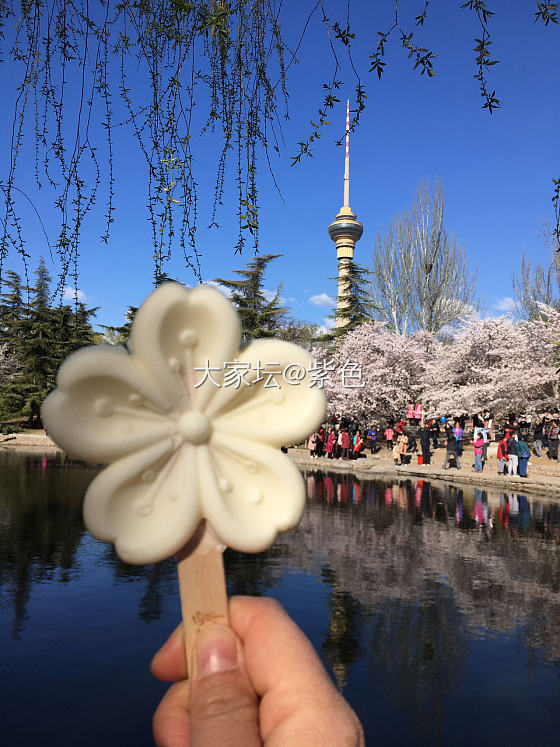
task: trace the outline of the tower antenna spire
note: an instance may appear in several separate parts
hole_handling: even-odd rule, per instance
[[[347,100],[346,125],[346,144],[344,182],[344,203],[335,219],[328,227],[328,232],[331,239],[336,245],[338,265],[338,292],[336,316],[336,328],[344,327],[348,321],[348,310],[349,274],[354,255],[355,245],[362,235],[363,227],[350,207],[349,202],[349,135],[350,131],[349,108],[349,100]]]
[[[349,207],[349,137],[350,133],[349,112],[349,99],[347,99],[346,126],[346,145],[345,160],[344,183],[344,198],[343,207]]]

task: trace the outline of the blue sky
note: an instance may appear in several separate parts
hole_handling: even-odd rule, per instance
[[[393,2],[353,1],[354,57],[368,93],[367,107],[358,130],[351,135],[350,203],[365,228],[354,258],[368,267],[375,235],[397,213],[411,207],[419,180],[443,182],[445,193],[445,224],[466,249],[471,267],[478,268],[480,293],[488,314],[498,314],[512,295],[511,272],[519,269],[523,248],[534,261],[548,261],[547,251],[539,234],[543,220],[552,218],[552,178],[560,175],[558,136],[560,113],[557,73],[560,68],[560,27],[533,23],[536,2],[491,1],[492,52],[501,63],[489,69],[490,84],[503,104],[492,116],[482,109],[475,73],[473,39],[481,34],[474,15],[460,8],[461,2],[431,2],[425,30],[415,28],[413,19],[424,3],[400,0],[401,24],[416,33],[414,38],[438,54],[435,78],[421,77],[413,68],[395,35],[387,46],[386,70],[381,81],[367,72],[368,55],[376,40],[375,32],[392,25]],[[282,282],[284,299],[296,318],[321,323],[330,311],[329,298],[335,297],[336,252],[326,230],[342,204],[344,151],[333,142],[344,133],[345,99],[353,94],[353,80],[346,64],[340,102],[311,157],[291,168],[298,141],[305,138],[322,98],[322,83],[330,79],[332,62],[319,14],[315,14],[299,52],[299,63],[289,71],[290,119],[284,126],[285,150],[272,161],[284,200],[280,199],[263,165],[260,182],[261,223],[260,252],[284,255],[272,264],[265,285],[272,290]],[[82,238],[79,287],[89,306],[100,306],[97,323],[120,324],[127,305],[138,305],[151,291],[153,267],[149,225],[146,221],[143,165],[130,138],[117,138],[116,167],[116,220],[108,247],[100,241],[102,208],[89,219]],[[220,215],[221,229],[206,230],[212,201],[212,139],[207,137],[197,144],[195,153],[200,171],[200,228],[198,236],[203,278],[228,277],[253,256],[249,246],[241,257],[233,252],[236,236],[235,208],[228,198]],[[57,234],[51,196],[46,190],[35,192],[30,177],[32,148],[23,155],[19,186],[33,198],[53,243]],[[53,275],[57,273],[36,218],[22,202],[21,211],[33,268],[44,254]],[[315,3],[290,3],[282,24],[289,39],[294,43],[304,22],[302,9]],[[167,271],[187,283],[196,282],[191,272],[183,269],[179,250]],[[13,101],[12,71],[2,79],[2,101]],[[0,123],[2,143],[8,143],[10,117]],[[19,258],[10,256],[4,266],[22,272]],[[0,162],[3,175],[7,171],[8,149],[4,146]]]

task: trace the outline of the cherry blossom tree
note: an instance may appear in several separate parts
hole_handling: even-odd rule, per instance
[[[329,356],[323,351],[315,351],[316,364],[331,376],[323,379],[330,416],[347,417],[363,423],[387,418],[404,416],[409,403],[422,403],[427,417],[445,414],[457,415],[478,412],[487,408],[497,413],[516,412],[542,413],[558,404],[559,388],[556,362],[560,327],[560,311],[540,303],[538,317],[525,321],[515,321],[509,316],[481,319],[477,314],[465,318],[452,336],[437,338],[425,331],[414,335],[399,335],[389,331],[384,323],[377,322],[365,324],[346,335],[336,351]]]
[[[364,423],[373,419],[380,420],[403,414],[408,403],[417,401],[423,384],[424,371],[433,337],[425,333],[411,336],[403,336],[388,332],[386,324],[379,322],[365,323],[347,335],[332,356],[325,355],[324,351],[317,351],[316,356],[319,362],[332,369],[329,381],[325,381],[324,388],[327,395],[328,411],[331,416],[344,416]]]
[[[540,317],[526,322],[516,322],[508,316],[482,319],[475,315],[465,319],[451,342],[437,344],[425,370],[425,385],[423,389],[423,399],[428,415],[445,413],[456,414],[476,412],[486,408],[499,412],[514,411],[542,411],[552,406],[558,395],[557,373],[554,366],[557,331],[560,327],[560,314],[552,308],[542,305]]]

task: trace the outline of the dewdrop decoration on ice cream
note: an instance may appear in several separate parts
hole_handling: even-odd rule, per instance
[[[96,538],[114,543],[120,558],[137,564],[157,562],[180,551],[205,519],[219,542],[241,551],[255,552],[266,549],[279,531],[296,525],[306,502],[300,472],[278,447],[303,440],[324,419],[324,393],[309,385],[307,370],[313,359],[297,345],[273,339],[256,340],[239,353],[241,331],[238,315],[228,299],[217,290],[203,285],[190,290],[177,283],[167,283],[154,292],[137,312],[127,348],[102,344],[78,350],[64,362],[57,376],[57,389],[46,398],[41,412],[51,437],[67,453],[90,462],[109,463],[88,488],[83,509],[86,526]],[[262,368],[268,361],[280,370],[295,365],[306,375],[296,383],[270,383]],[[234,386],[224,386],[226,363],[244,362],[243,378]]]

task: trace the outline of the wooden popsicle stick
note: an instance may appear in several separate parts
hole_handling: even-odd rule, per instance
[[[211,624],[220,624],[229,626],[228,606],[223,559],[223,547],[217,540],[205,521],[201,521],[197,530],[189,542],[176,554],[177,562],[181,605],[185,639],[186,657],[189,679],[194,672],[194,663],[192,659],[192,651],[196,637],[205,626]]]

